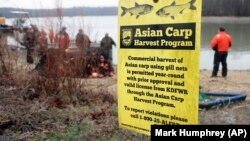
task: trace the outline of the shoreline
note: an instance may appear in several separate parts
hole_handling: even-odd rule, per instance
[[[201,70],[200,73],[200,85],[204,91],[209,92],[214,92],[233,93],[239,93],[247,95],[246,100],[250,100],[250,79],[248,79],[250,75],[250,70],[230,70],[229,69],[227,78],[225,79],[222,77],[221,76],[220,72],[218,73],[218,77],[214,78],[211,78],[211,71],[209,70]]]

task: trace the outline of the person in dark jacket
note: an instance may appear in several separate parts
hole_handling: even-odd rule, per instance
[[[90,55],[87,56],[87,64],[86,68],[87,76],[90,78],[94,78],[98,76],[98,65],[99,59],[97,55],[97,51],[96,50],[92,50],[94,51],[91,51]]]
[[[24,46],[25,46],[27,50],[26,61],[31,64],[34,62],[33,58],[33,54],[36,43],[36,38],[34,30],[32,27],[29,27],[23,38]]]
[[[76,73],[78,74],[82,74],[82,68],[85,68],[85,64],[84,62],[85,58],[89,55],[86,51],[90,46],[91,41],[90,41],[89,37],[85,34],[84,33],[83,29],[79,29],[78,34],[77,32],[75,43],[76,41],[76,46],[78,50],[78,53],[77,51],[75,59],[76,65],[75,63]],[[83,75],[85,75],[84,73]]]
[[[219,68],[220,62],[222,65],[222,76],[225,77],[227,76],[228,69],[227,66],[227,58],[229,49],[232,45],[232,40],[231,36],[227,33],[226,34],[225,28],[221,27],[220,27],[218,32],[219,33],[215,35],[211,41],[211,48],[215,51],[214,58],[213,69],[211,78],[212,77],[217,77],[217,75]]]
[[[83,29],[79,29],[79,31],[77,35],[76,36],[76,44],[77,48],[81,51],[85,51],[86,49],[86,48],[90,47],[90,44],[91,42],[88,36],[85,34],[84,33]]]
[[[45,70],[45,64],[47,56],[48,46],[48,41],[47,34],[43,29],[39,34],[37,40],[38,46],[39,46],[38,50],[40,57],[40,58],[35,68],[35,70],[37,70],[41,73],[43,73]]]
[[[116,44],[112,38],[110,37],[108,33],[107,34],[106,32],[105,37],[102,38],[101,43],[101,50],[100,48],[101,52],[101,55],[103,55],[105,59],[111,61],[112,59],[112,45],[116,46]]]

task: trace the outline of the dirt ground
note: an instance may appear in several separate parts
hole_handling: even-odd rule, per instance
[[[212,92],[227,93],[242,94],[246,95],[246,100],[237,102],[208,109],[199,109],[199,124],[250,124],[250,86],[250,71],[248,70],[240,71],[242,70],[233,70],[228,72],[228,77],[225,79],[219,75],[219,76],[215,78],[211,78],[211,70],[200,70],[200,85],[203,92]],[[102,85],[108,89],[108,92],[117,98],[117,76],[111,78],[107,78],[100,80],[98,80]],[[93,79],[88,81],[93,84],[96,84],[95,80]],[[103,88],[95,88],[98,90]]]
[[[80,140],[84,139],[93,140],[150,140],[150,139],[134,132],[122,129],[118,127],[117,100],[117,73],[112,77],[84,79],[69,79],[68,84],[73,84],[72,87],[65,88],[65,90],[61,91],[63,95],[47,92],[57,92],[53,89],[53,85],[48,89],[45,87],[41,88],[38,82],[42,82],[37,74],[31,72],[35,65],[27,65],[22,57],[17,54],[17,62],[15,64],[18,69],[18,73],[11,79],[7,77],[0,77],[0,140],[16,140],[21,141],[30,139],[30,141],[39,140],[61,140],[66,138],[69,140]],[[250,124],[250,70],[242,71],[239,70],[235,71],[229,70],[227,80],[221,77],[211,78],[211,70],[200,70],[200,84],[202,91],[207,92],[236,93],[246,94],[246,100],[208,109],[199,109],[199,124]],[[35,89],[40,88],[40,93]],[[49,83],[43,85],[49,86]],[[56,85],[59,88],[64,88]]]
[[[248,70],[243,71],[237,70],[238,71],[234,70],[229,70],[227,79],[222,78],[224,77],[211,78],[211,71],[205,70],[201,70],[200,77],[200,87],[201,85],[203,91],[208,92],[234,93],[245,94],[247,98],[243,101],[226,105],[218,107],[213,108],[208,110],[201,110],[199,113],[199,118],[200,124],[250,124],[250,86],[250,71]]]

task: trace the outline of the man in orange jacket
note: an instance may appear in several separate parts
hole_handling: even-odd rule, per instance
[[[228,72],[227,65],[227,58],[229,49],[232,45],[232,39],[230,35],[226,33],[225,28],[221,27],[220,26],[218,33],[213,38],[211,42],[211,47],[215,52],[214,57],[214,61],[213,68],[212,77],[217,77],[217,74],[219,69],[220,61],[222,64],[222,76],[225,77],[227,76],[227,70]]]
[[[56,46],[58,47],[59,51],[59,55],[61,59],[65,59],[66,57],[66,52],[65,52],[68,47],[69,47],[70,39],[68,33],[66,31],[66,27],[62,27],[59,33],[56,34],[55,39]]]
[[[54,34],[53,29],[50,29],[49,34],[50,43],[52,44],[54,41]]]
[[[57,46],[60,50],[64,50],[68,48],[69,47],[70,39],[68,33],[66,31],[66,27],[62,27],[59,33],[56,34],[55,38],[55,42],[57,45]]]

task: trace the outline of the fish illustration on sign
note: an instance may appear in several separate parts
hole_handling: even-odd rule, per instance
[[[132,15],[130,16],[135,15],[136,15],[136,19],[140,17],[138,16],[144,15],[149,13],[153,10],[153,6],[148,4],[143,4],[139,5],[139,4],[135,2],[135,6],[130,8],[121,7],[123,11],[122,12],[121,16],[123,16],[127,13],[129,13]]]
[[[194,4],[196,0],[192,0],[189,2],[184,4],[176,5],[176,2],[175,1],[170,5],[165,6],[160,9],[156,12],[157,15],[163,17],[171,17],[172,19],[176,18],[174,16],[178,14],[183,14],[183,11],[188,8],[192,10],[196,10],[196,6],[195,8]]]

